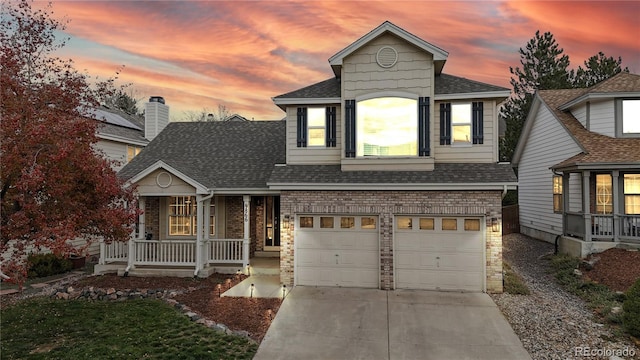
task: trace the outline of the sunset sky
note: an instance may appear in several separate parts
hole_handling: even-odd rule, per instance
[[[120,65],[126,66],[120,76],[122,82],[133,83],[134,96],[146,99],[150,96],[163,96],[170,107],[172,121],[184,120],[184,111],[199,111],[204,108],[215,109],[221,103],[231,111],[251,119],[280,119],[285,115],[270,98],[329,78],[333,75],[327,59],[386,20],[449,52],[443,72],[509,88],[509,66],[519,66],[519,51],[537,31],[550,31],[569,57],[573,69],[601,50],[608,56],[620,56],[631,72],[640,73],[640,1],[460,1],[415,1],[407,2],[385,1],[270,1],[53,1],[54,17],[70,19],[65,33],[72,38],[59,53],[60,57],[73,59],[78,69],[105,78],[113,75]]]

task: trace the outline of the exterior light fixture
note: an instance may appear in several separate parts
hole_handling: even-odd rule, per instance
[[[491,218],[492,231],[495,232],[499,232],[499,224],[498,219],[494,217],[495,218]]]
[[[282,287],[282,294],[283,292],[282,298],[284,299],[286,295],[286,284],[283,284]]]
[[[254,290],[255,287],[253,283],[252,283],[250,288],[251,290],[250,298],[251,297],[252,299]]]
[[[221,297],[221,284],[217,284],[216,287],[216,288],[218,292],[219,297]]]
[[[227,289],[230,289],[231,281],[231,280],[229,277],[227,280],[226,278],[226,282],[225,280],[227,287]]]

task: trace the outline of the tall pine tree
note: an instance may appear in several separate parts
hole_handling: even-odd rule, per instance
[[[594,55],[584,62],[585,68],[579,66],[575,73],[575,77],[573,80],[574,87],[589,87],[594,85],[601,81],[605,80],[623,71],[630,72],[626,66],[624,69],[621,68],[622,58],[606,57],[603,52],[598,52],[598,54]]]
[[[521,67],[510,67],[510,72],[513,76],[510,81],[513,89],[512,97],[508,99],[501,111],[501,116],[505,119],[507,127],[505,135],[500,142],[500,155],[501,161],[510,161],[521,133],[525,119],[529,111],[535,91],[541,89],[559,89],[572,87],[571,79],[573,75],[568,71],[569,63],[569,58],[559,46],[551,33],[546,31],[542,36],[538,30],[534,37],[527,44],[525,48],[519,48]]]

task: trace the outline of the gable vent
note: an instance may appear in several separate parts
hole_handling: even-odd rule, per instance
[[[389,68],[395,65],[397,61],[398,54],[396,50],[390,46],[386,46],[379,49],[376,56],[376,60],[379,65],[384,68]]]

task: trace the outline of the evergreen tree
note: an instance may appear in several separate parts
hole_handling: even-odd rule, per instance
[[[615,59],[614,57],[606,57],[603,52],[598,52],[598,54],[594,55],[584,62],[585,68],[579,66],[575,74],[575,78],[573,80],[573,84],[576,88],[593,86],[599,82],[607,79],[623,71],[630,72],[626,66],[624,69],[621,68],[622,58]]]

